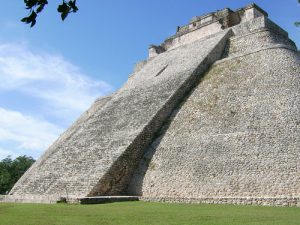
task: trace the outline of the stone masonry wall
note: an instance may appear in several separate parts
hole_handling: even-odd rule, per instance
[[[170,50],[178,47],[184,44],[189,44],[195,41],[205,37],[219,32],[222,31],[222,24],[218,21],[203,27],[200,29],[195,30],[186,34],[185,35],[170,39],[164,43],[163,47],[167,50]]]
[[[99,195],[118,195],[126,191],[129,180],[145,149],[149,145],[159,129],[172,110],[181,100],[211,64],[220,58],[231,32],[228,30],[212,36],[161,54],[153,59],[148,61],[128,79],[128,83],[102,105],[101,100],[95,103],[89,111],[94,112],[75,123],[72,128],[63,135],[33,166],[20,180],[9,193],[12,198],[31,201],[47,199],[51,197],[58,198],[62,196],[72,198]]]
[[[98,112],[112,99],[113,95],[97,99],[93,105],[84,113],[78,119],[74,124],[61,135],[39,159],[34,163],[18,181],[14,186],[10,192],[10,194],[6,197],[6,201],[16,202],[14,201],[23,202],[37,202],[41,203],[50,202],[54,202],[61,196],[66,196],[68,191],[66,184],[60,181],[60,174],[55,175],[57,176],[50,177],[54,172],[56,166],[60,166],[55,164],[57,159],[55,155],[60,151],[66,154],[63,156],[67,157],[67,155],[64,151],[63,145],[69,141],[75,135],[84,129],[87,122],[92,120],[96,117]],[[51,187],[55,181],[57,188],[56,193],[48,193],[46,189]],[[75,166],[80,166],[80,161],[76,162]],[[70,152],[69,158],[72,156],[72,152]],[[64,157],[65,163],[67,163],[67,159]],[[65,168],[62,164],[60,169]],[[64,173],[60,172],[62,177],[63,179],[63,174]],[[61,161],[64,158],[60,157]],[[76,156],[80,158],[80,155]],[[81,188],[84,190],[84,187]],[[48,176],[46,177],[46,173]]]
[[[119,90],[110,96],[99,99],[64,133],[22,177],[7,196],[0,196],[0,201],[54,203],[62,196],[70,201],[87,196],[101,196],[130,194],[140,196],[141,200],[149,201],[250,204],[300,206],[300,120],[300,56],[295,45],[288,37],[288,33],[267,18],[267,13],[253,3],[245,8],[235,11],[228,9],[194,18],[187,26],[179,28],[177,34],[165,41],[162,45],[149,47],[150,58],[137,64],[126,84]]]
[[[297,49],[295,45],[291,40],[287,38],[282,35],[274,35],[274,32],[273,32],[266,28],[261,28],[251,33],[246,34],[241,36],[235,36],[229,39],[229,43],[228,44],[226,50],[224,54],[224,57],[234,57],[247,54],[252,52],[254,51],[258,51],[267,48],[280,47],[284,47],[296,51]]]
[[[159,198],[139,197],[139,200],[149,202],[156,202],[179,203],[193,203],[200,204],[198,203],[213,204],[224,204],[247,205],[253,205],[272,206],[295,207],[300,207],[300,197],[245,197],[225,197],[191,198],[167,198],[169,197]]]
[[[260,31],[254,31],[250,35],[231,38],[230,45],[227,49],[227,56],[232,56],[239,51],[239,56],[227,58],[215,63],[192,93],[173,113],[161,131],[161,135],[154,141],[141,161],[138,169],[135,173],[129,187],[129,193],[133,195],[141,195],[143,200],[178,202],[195,202],[249,204],[281,205],[300,206],[300,119],[300,56],[289,40],[282,41],[282,36],[266,30]],[[249,46],[256,43],[268,43],[267,47],[258,50],[254,48],[251,53]],[[281,46],[277,45],[280,41]]]

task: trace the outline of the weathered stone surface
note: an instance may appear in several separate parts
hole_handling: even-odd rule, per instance
[[[70,198],[99,195],[113,195],[125,192],[127,185],[135,167],[138,163],[145,150],[162,124],[173,109],[206,70],[208,66],[221,57],[226,42],[231,32],[228,30],[198,41],[190,45],[183,46],[168,52],[163,53],[150,60],[136,73],[131,76],[125,86],[112,96],[96,102],[86,114],[51,147],[18,182],[10,193],[10,195],[27,197],[31,199],[31,196],[50,196],[54,198],[68,195]]]
[[[204,198],[206,197],[200,198],[177,198],[179,197],[173,198],[167,197],[159,198],[139,197],[139,200],[144,201],[158,202],[179,203],[195,203],[218,204],[224,204],[247,205],[252,205],[273,206],[296,207],[300,207],[300,198],[284,197],[249,197],[214,197],[208,198],[210,197]]]
[[[202,198],[216,198],[215,202],[225,198],[240,199],[241,204],[249,198],[252,203],[265,197],[267,203],[269,198],[282,199],[273,204],[292,204],[283,200],[299,198],[300,192],[300,175],[299,171],[300,159],[299,149],[300,145],[300,91],[300,56],[298,52],[274,45],[271,49],[269,40],[278,40],[275,34],[268,31],[256,31],[246,37],[231,38],[228,55],[245,52],[244,56],[232,58],[215,63],[192,93],[173,113],[161,134],[148,150],[133,178],[129,189],[131,194],[140,195],[146,198],[157,199],[162,198],[194,200],[198,198],[200,203]],[[268,49],[250,53],[249,47],[256,41],[261,44],[268,42]]]
[[[295,45],[288,37],[288,33],[267,18],[267,13],[254,4],[235,11],[227,9],[192,19],[188,25],[178,28],[177,33],[158,46],[153,45],[149,48],[150,58],[137,64],[127,83],[113,95],[97,100],[88,111],[79,118],[45,153],[16,184],[8,196],[2,197],[3,201],[24,202],[54,202],[63,197],[70,202],[87,197],[102,196],[137,195],[142,200],[157,201],[203,203],[219,203],[294,206],[300,206],[300,120],[300,56]],[[98,201],[101,197],[86,199]]]

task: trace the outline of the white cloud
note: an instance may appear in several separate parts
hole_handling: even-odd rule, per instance
[[[94,80],[83,74],[82,74],[78,68],[67,61],[62,57],[58,55],[52,55],[45,53],[36,54],[29,50],[25,45],[11,44],[2,44],[0,47],[0,90],[15,90],[20,91],[27,95],[47,101],[47,105],[57,111],[64,113],[71,113],[71,115],[77,115],[88,107],[97,97],[105,95],[112,90],[111,86],[105,82]]]
[[[0,142],[12,142],[17,145],[17,149],[21,152],[25,150],[29,150],[38,151],[34,153],[36,154],[45,149],[56,139],[63,130],[63,129],[57,126],[46,121],[37,119],[23,114],[19,112],[6,110],[7,109],[0,108]],[[11,149],[8,153],[14,152]],[[2,153],[6,153],[3,150]],[[14,154],[18,154],[15,151]]]
[[[0,104],[0,159],[10,155],[14,157],[28,153],[27,155],[35,157],[40,155],[55,139],[57,139],[60,133],[85,110],[89,107],[96,98],[111,92],[112,88],[108,83],[93,79],[80,72],[80,69],[59,55],[32,52],[25,44],[19,44],[10,43],[6,44],[0,44],[0,94],[4,92],[6,98],[10,96],[14,111]],[[22,95],[22,104],[17,104],[21,100],[16,97]],[[39,102],[39,107],[32,106],[34,102]]]

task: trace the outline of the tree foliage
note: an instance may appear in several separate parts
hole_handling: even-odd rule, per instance
[[[32,28],[36,23],[36,19],[39,13],[41,13],[45,7],[48,3],[48,0],[24,0],[25,6],[26,4],[26,9],[29,10],[29,14],[28,16],[21,19],[21,21],[27,24],[31,24],[30,25]],[[64,20],[65,20],[67,16],[71,13],[74,13],[78,11],[78,7],[76,5],[76,0],[69,0],[68,2],[64,0],[63,0],[61,4],[59,5],[58,6],[57,10],[61,15],[61,19]]]
[[[9,157],[6,158],[1,161],[0,162],[0,194],[5,194],[9,191],[10,191],[13,186],[18,180],[26,171],[35,161],[32,157],[30,157],[23,155],[25,156],[20,156],[13,160]]]

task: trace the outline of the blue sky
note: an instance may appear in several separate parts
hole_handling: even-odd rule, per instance
[[[49,0],[49,4],[38,18],[36,26],[31,29],[26,25],[20,22],[20,18],[27,15],[23,1],[5,1],[0,7],[0,160],[10,154],[13,158],[19,155],[28,155],[37,158],[83,111],[87,109],[96,98],[110,93],[121,87],[126,81],[136,62],[146,58],[149,44],[159,44],[168,37],[174,34],[177,26],[186,24],[190,18],[227,7],[235,9],[248,5],[251,1],[239,0],[213,0],[209,1],[197,0],[174,1],[162,0],[113,0],[105,1],[89,0],[77,0],[79,11],[75,14],[68,17],[65,22],[61,22],[56,9],[61,0]],[[262,0],[255,2],[268,12],[271,19],[289,32],[291,38],[300,46],[300,29],[293,25],[296,20],[300,20],[300,7],[295,0],[276,1]]]

